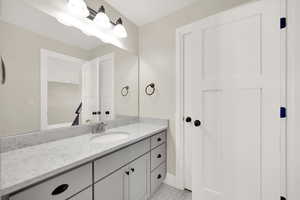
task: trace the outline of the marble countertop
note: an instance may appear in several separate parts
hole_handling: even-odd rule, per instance
[[[151,123],[145,123],[142,122],[133,124],[125,126],[119,127],[108,130],[109,131],[117,131],[129,133],[129,137],[123,140],[118,141],[106,144],[100,143],[94,143],[90,141],[96,135],[88,134],[56,141],[7,152],[1,154],[1,192],[3,196],[19,190],[38,182],[46,179],[80,165],[88,162],[136,142],[167,129],[167,125]]]

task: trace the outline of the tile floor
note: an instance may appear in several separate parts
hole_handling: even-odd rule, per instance
[[[165,184],[163,184],[154,195],[151,199],[152,200],[192,200],[192,193],[188,191],[182,191],[174,188]]]

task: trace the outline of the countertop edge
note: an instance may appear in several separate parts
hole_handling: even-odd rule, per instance
[[[11,194],[15,193],[23,189],[25,189],[39,183],[63,173],[81,166],[87,163],[105,156],[118,150],[127,146],[129,146],[154,135],[168,129],[168,125],[152,132],[148,134],[132,140],[111,148],[107,150],[85,158],[76,162],[73,163],[54,170],[48,173],[46,173],[33,179],[5,188],[1,188],[0,194],[2,197]]]

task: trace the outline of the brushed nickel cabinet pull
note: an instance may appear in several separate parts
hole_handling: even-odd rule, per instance
[[[1,58],[1,65],[2,77],[1,84],[3,84],[4,85],[6,81],[6,71],[5,64],[2,57]]]
[[[51,196],[55,196],[61,194],[67,190],[69,186],[68,184],[63,184],[55,188],[51,194],[53,195]]]

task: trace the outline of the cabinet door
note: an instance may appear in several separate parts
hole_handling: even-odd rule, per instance
[[[124,190],[128,190],[126,188],[129,175],[127,175],[126,172],[130,173],[124,168],[122,168],[103,179],[96,183],[94,187],[94,200],[123,200],[127,192]]]
[[[68,200],[92,200],[92,188],[89,188],[83,191],[71,198]]]
[[[129,165],[130,177],[129,175],[128,188],[129,200],[141,200],[146,199],[149,193],[148,188],[149,183],[150,165],[150,154],[146,154],[146,155],[136,160],[130,164]]]

